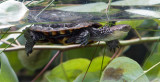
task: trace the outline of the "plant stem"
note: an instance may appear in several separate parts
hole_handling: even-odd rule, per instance
[[[19,46],[13,43],[11,45],[11,42],[1,39],[0,41],[6,44],[10,45],[14,47]]]
[[[134,29],[136,33],[139,38],[140,40],[141,38],[141,37],[138,31],[136,30],[138,29]]]
[[[23,33],[20,31],[10,31],[6,32],[8,31],[4,32],[1,31],[0,34],[8,34],[19,33]]]
[[[35,17],[35,21],[39,15],[51,5],[55,0],[53,0],[43,9],[42,8],[42,12],[41,10]]]
[[[70,82],[70,80],[67,75],[67,74],[63,65],[63,52],[61,52],[60,63],[62,69],[65,77],[67,81],[68,82]]]
[[[39,50],[49,50],[47,49],[54,50],[65,50],[63,51],[67,50],[79,48],[83,48],[84,46],[80,46],[79,44],[75,44],[73,45],[66,45],[68,46],[64,45],[66,46],[62,45],[36,45],[35,44],[34,49]],[[141,38],[141,41],[139,38],[135,39],[127,40],[121,40],[120,42],[120,46],[126,46],[134,44],[139,44],[153,42],[159,42],[160,36],[156,36],[158,37],[145,37]],[[9,51],[22,50],[26,49],[25,48],[24,46],[17,46],[15,47],[8,47],[4,50],[4,48],[0,48],[0,50]],[[89,47],[102,46],[106,46],[106,43],[102,41],[101,42],[100,41],[98,45],[98,43],[92,44],[90,44],[86,46],[85,47]]]
[[[58,51],[57,52],[48,63],[43,69],[31,82],[35,82],[43,73],[50,65],[53,61],[61,52],[60,50]]]
[[[83,78],[82,81],[83,82],[86,76],[90,66],[92,63],[92,61],[97,51],[97,46],[93,54],[93,55],[90,60],[90,62],[85,73]],[[99,44],[101,42],[98,42],[98,46]]]
[[[142,76],[154,68],[160,64],[160,62],[157,63],[148,69],[149,70],[143,71],[145,72],[140,75],[134,80],[131,82],[134,82],[140,78]]]

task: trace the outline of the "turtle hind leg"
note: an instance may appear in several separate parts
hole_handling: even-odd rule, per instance
[[[115,52],[116,48],[119,48],[119,41],[117,40],[113,40],[111,41],[107,41],[106,43],[108,46],[110,51],[111,51]]]

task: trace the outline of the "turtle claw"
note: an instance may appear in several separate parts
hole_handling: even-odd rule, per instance
[[[88,39],[86,38],[81,39],[78,43],[82,44],[79,46],[86,46],[88,43]]]
[[[117,47],[118,48],[120,48],[119,44]]]
[[[81,33],[78,37],[78,39],[77,37],[75,43],[80,43],[81,45],[79,46],[86,46],[88,43],[88,39],[90,36],[88,31],[86,29],[85,31]]]
[[[82,41],[80,46],[86,46],[88,43],[88,41],[83,41],[83,43]]]
[[[27,41],[25,45],[25,50],[28,57],[30,53],[31,54],[33,50],[33,45],[34,47],[35,43],[34,41]]]
[[[114,40],[106,42],[107,46],[108,44],[109,49],[111,52],[115,52],[116,50],[116,48],[120,48],[119,43],[119,41],[117,40]]]
[[[109,50],[112,52],[115,52],[116,48],[110,48],[109,46]]]

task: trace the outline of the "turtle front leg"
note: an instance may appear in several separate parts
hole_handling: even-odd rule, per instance
[[[45,36],[41,34],[33,32],[28,28],[27,27],[24,31],[24,37],[26,38],[25,49],[27,55],[29,56],[30,53],[31,55],[33,48],[33,47],[36,43],[37,41],[41,40],[41,41],[45,40]]]
[[[88,40],[90,36],[90,33],[86,30],[85,30],[79,34],[75,36],[73,36],[65,42],[70,43],[82,44],[80,45],[83,46],[84,46],[88,44]]]
[[[80,33],[77,37],[75,41],[75,43],[80,43],[82,47],[83,46],[84,46],[88,44],[88,40],[90,36],[90,33],[86,30],[84,30],[84,31]]]
[[[110,51],[111,51],[115,52],[116,48],[119,48],[119,41],[117,40],[113,40],[111,41],[107,41],[106,43],[108,46]]]
[[[24,30],[24,37],[26,38],[25,49],[27,56],[30,56],[28,55],[32,53],[33,46],[34,46],[36,42],[33,40],[33,36],[34,36],[32,32],[27,28]]]
[[[25,50],[28,57],[30,53],[31,55],[33,48],[33,47],[35,44],[35,42],[33,41],[27,41],[25,45]]]

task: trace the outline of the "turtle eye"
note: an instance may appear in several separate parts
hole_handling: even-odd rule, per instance
[[[131,28],[129,25],[125,25],[122,27],[122,31],[128,32]]]

